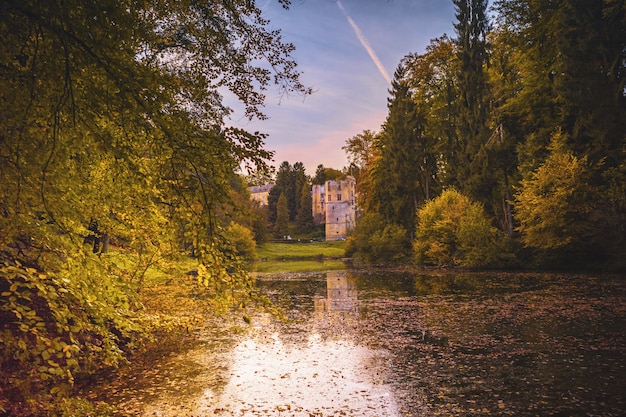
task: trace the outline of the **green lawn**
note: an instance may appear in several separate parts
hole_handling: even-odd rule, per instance
[[[315,272],[329,270],[344,269],[345,265],[341,259],[344,255],[346,241],[333,241],[328,242],[286,243],[266,243],[257,247],[258,261],[252,265],[252,270],[259,272]]]

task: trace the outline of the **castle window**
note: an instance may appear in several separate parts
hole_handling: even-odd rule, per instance
[[[340,194],[337,195],[337,200],[340,201],[342,200],[342,195]]]

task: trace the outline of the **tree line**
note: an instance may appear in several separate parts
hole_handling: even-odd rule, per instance
[[[496,0],[490,16],[487,0],[454,0],[456,15],[454,38],[445,35],[431,41],[424,53],[406,55],[395,72],[388,101],[388,115],[380,132],[365,131],[348,140],[344,148],[351,163],[359,167],[359,203],[362,213],[349,247],[350,253],[374,262],[414,257],[419,263],[479,267],[530,266],[624,268],[625,249],[626,166],[625,115],[626,12],[622,1],[608,0],[577,1],[573,0]]]

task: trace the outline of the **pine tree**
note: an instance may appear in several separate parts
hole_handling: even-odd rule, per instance
[[[485,68],[488,62],[487,35],[489,28],[489,22],[486,14],[487,8],[487,0],[454,0],[457,21],[454,26],[457,36],[455,40],[457,55],[459,61],[458,74],[458,88],[459,96],[457,124],[458,136],[461,144],[458,159],[450,165],[457,171],[454,177],[466,194],[492,208],[491,198],[494,182],[485,145],[490,135],[488,127],[488,104],[489,98],[486,80]]]
[[[308,233],[314,226],[314,220],[312,212],[312,202],[311,189],[310,185],[307,184],[301,188],[301,194],[299,210],[296,219],[297,228],[300,233]]]
[[[425,200],[424,177],[424,160],[426,156],[423,152],[422,120],[420,120],[416,105],[412,98],[411,91],[405,78],[406,70],[402,63],[395,72],[388,102],[389,113],[377,145],[381,156],[377,161],[373,173],[375,180],[374,197],[378,202],[378,209],[388,223],[401,225],[411,235],[415,228],[415,217],[418,206]]]
[[[285,194],[281,193],[278,199],[277,204],[277,214],[275,226],[275,233],[277,237],[285,237],[289,235],[289,212],[287,198]]]

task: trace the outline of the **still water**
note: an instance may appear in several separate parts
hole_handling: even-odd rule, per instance
[[[265,276],[258,278],[258,286],[285,312],[286,322],[260,312],[252,318],[252,325],[240,333],[208,338],[201,346],[167,357],[137,382],[119,385],[119,405],[131,414],[150,416],[466,416],[497,415],[534,416],[618,416],[626,414],[626,278],[618,276],[489,273],[431,274],[331,272],[325,274]]]

